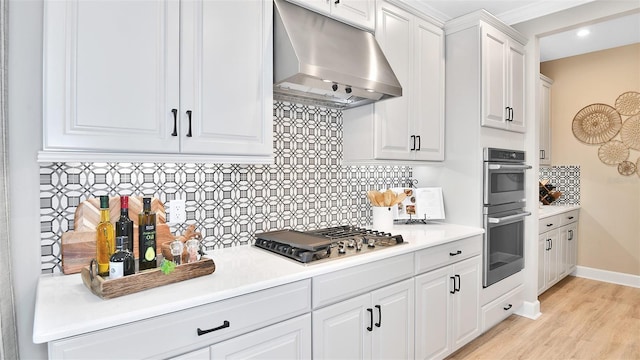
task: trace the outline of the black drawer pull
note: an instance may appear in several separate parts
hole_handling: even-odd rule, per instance
[[[371,308],[367,308],[368,313],[369,311],[370,317],[370,326],[367,327],[367,330],[371,332],[373,329],[373,309]]]
[[[375,305],[375,309],[376,307],[378,310],[378,314],[379,314],[378,318],[378,322],[376,323],[375,324],[376,327],[380,327],[381,325],[381,306],[379,305]]]
[[[458,285],[455,289],[456,292],[460,292],[461,284],[461,279],[460,275],[456,274],[455,277],[457,280]],[[455,280],[454,283],[455,285]]]
[[[223,323],[223,325],[210,329],[206,330],[202,330],[199,328],[197,328],[197,332],[198,336],[199,336],[215,331],[230,327],[230,322],[226,320]]]
[[[573,216],[569,216],[568,219],[570,220],[574,218]]]
[[[456,251],[455,253],[451,252],[449,254],[450,256],[454,256],[462,254],[462,251],[460,250]]]
[[[450,290],[451,295],[452,294],[455,294],[456,290],[456,281],[455,277],[450,277],[451,280],[453,280],[453,290]]]
[[[508,310],[512,308],[512,304],[507,304],[509,305],[503,308],[504,310]]]
[[[171,136],[177,136],[177,114],[178,110],[174,108],[170,111],[173,113],[174,124],[173,131],[171,134]]]
[[[188,125],[189,125],[187,134],[185,135],[188,137],[192,137],[192,112],[191,110],[187,110],[186,113],[188,117]]]
[[[553,226],[553,223],[550,223],[545,226],[549,227]]]
[[[415,135],[411,135],[410,138],[411,138],[412,146],[410,150],[411,151],[415,151],[416,149],[416,137]]]

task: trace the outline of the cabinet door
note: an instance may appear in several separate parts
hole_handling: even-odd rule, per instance
[[[505,122],[508,104],[507,101],[507,59],[505,55],[508,44],[508,37],[496,29],[486,24],[481,24],[482,48],[482,126],[486,126],[500,128],[506,128]]]
[[[578,230],[578,223],[576,222],[565,226],[567,245],[565,248],[565,261],[567,275],[576,269],[577,263],[577,252]]]
[[[413,83],[412,77],[414,56],[413,43],[413,15],[397,7],[381,1],[378,6],[378,21],[376,29],[376,38],[403,88],[403,96],[383,101],[375,104],[375,115],[376,137],[374,145],[375,159],[387,159],[410,160],[413,156],[411,148],[416,146],[411,137],[411,118],[412,114],[409,109],[413,100],[413,88],[409,85]]]
[[[473,339],[479,334],[480,330],[479,303],[479,299],[481,268],[481,261],[479,256],[478,256],[453,264],[453,273],[458,283],[457,288],[459,289],[453,297],[453,327],[452,331],[453,337],[453,350],[457,349]]]
[[[525,132],[525,69],[525,54],[524,47],[515,41],[509,40],[507,49],[508,81],[507,95],[508,97],[507,104],[511,109],[511,119],[508,123],[508,130],[520,132]]]
[[[558,260],[559,250],[561,247],[559,240],[559,234],[557,229],[547,233],[547,239],[549,242],[549,244],[547,252],[548,256],[547,267],[548,270],[546,279],[547,287],[550,287],[558,281],[558,276],[559,270],[558,265],[559,261]]]
[[[313,311],[312,317],[313,341],[313,358],[318,359],[369,359],[371,355],[371,331],[367,327],[374,328],[372,314],[370,310],[370,294],[366,294],[317,310]]]
[[[444,97],[445,91],[444,86],[445,82],[444,39],[443,30],[421,19],[416,17],[415,50],[415,73],[412,80],[415,87],[415,102],[412,134],[418,137],[414,160],[444,160]]]
[[[426,273],[415,278],[416,299],[415,352],[415,359],[422,359],[443,358],[451,352],[450,343],[449,343],[451,324],[450,325],[451,302],[450,298],[454,296],[453,289],[452,268],[449,266]]]
[[[563,226],[558,229],[558,243],[556,248],[557,266],[557,281],[565,277],[569,268],[567,254],[567,249],[569,245],[569,237],[568,226]]]
[[[307,314],[302,316],[267,327],[214,345],[210,347],[211,359],[311,359],[311,316]]]
[[[171,109],[179,107],[179,3],[175,1],[119,1],[101,0],[89,1],[68,0],[64,1],[46,1],[44,9],[44,69],[43,148],[48,151],[65,150],[156,152],[177,152],[179,145],[178,138],[171,136],[174,123]]]
[[[377,359],[410,359],[414,358],[414,283],[412,278],[399,283],[391,285],[375,291],[371,295],[371,302],[374,312],[374,325],[372,341],[372,358]]]
[[[336,18],[367,29],[375,29],[375,0],[343,0],[337,1],[333,0],[329,2],[331,9],[331,15]]]
[[[546,283],[548,268],[547,264],[548,260],[548,252],[547,250],[548,246],[547,237],[545,233],[539,235],[538,246],[538,294],[540,294],[546,290]]]
[[[236,1],[232,0],[206,1],[183,1],[181,9],[182,28],[181,39],[180,86],[180,129],[181,149],[183,153],[261,156],[269,157],[272,153],[272,34],[272,3],[265,1]]]
[[[551,136],[550,111],[551,89],[551,81],[542,75],[540,77],[540,93],[539,91],[540,103],[539,130],[540,134],[539,143],[540,152],[539,157],[540,161],[540,165],[551,165]]]

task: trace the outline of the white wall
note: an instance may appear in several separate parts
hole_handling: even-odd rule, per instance
[[[42,0],[11,0],[9,4],[8,75],[8,128],[7,151],[9,155],[8,162],[8,176],[10,216],[10,238],[13,272],[13,277],[20,357],[24,359],[35,359],[46,358],[46,346],[33,344],[32,339],[33,316],[37,281],[40,274],[39,187],[39,167],[36,161],[36,156],[41,143],[42,95],[42,16],[43,4]]]

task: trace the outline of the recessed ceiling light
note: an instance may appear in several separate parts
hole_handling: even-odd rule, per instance
[[[590,30],[586,29],[582,29],[578,31],[577,34],[578,37],[584,37],[590,34]]]

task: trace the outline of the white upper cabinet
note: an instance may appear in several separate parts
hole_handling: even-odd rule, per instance
[[[551,91],[553,80],[541,74],[540,77],[539,99],[540,103],[539,114],[539,129],[540,133],[539,142],[539,155],[540,165],[551,165]]]
[[[375,29],[375,0],[288,0],[341,21],[366,29],[371,30]]]
[[[489,24],[483,22],[480,24],[482,43],[482,126],[490,127],[519,132],[525,132],[524,85],[524,63],[525,59],[524,46]]]
[[[378,102],[370,106],[365,106],[345,111],[343,115],[344,140],[344,158],[346,162],[359,163],[403,160],[416,161],[444,161],[444,37],[442,28],[427,20],[390,3],[379,1],[377,10],[376,38],[401,85],[403,90],[403,96]]]
[[[145,1],[67,0],[45,2],[44,25],[44,98],[43,150],[39,155],[39,161],[94,161],[193,160],[251,162],[269,162],[272,157],[272,54],[271,48],[272,8],[271,2],[203,1]]]

